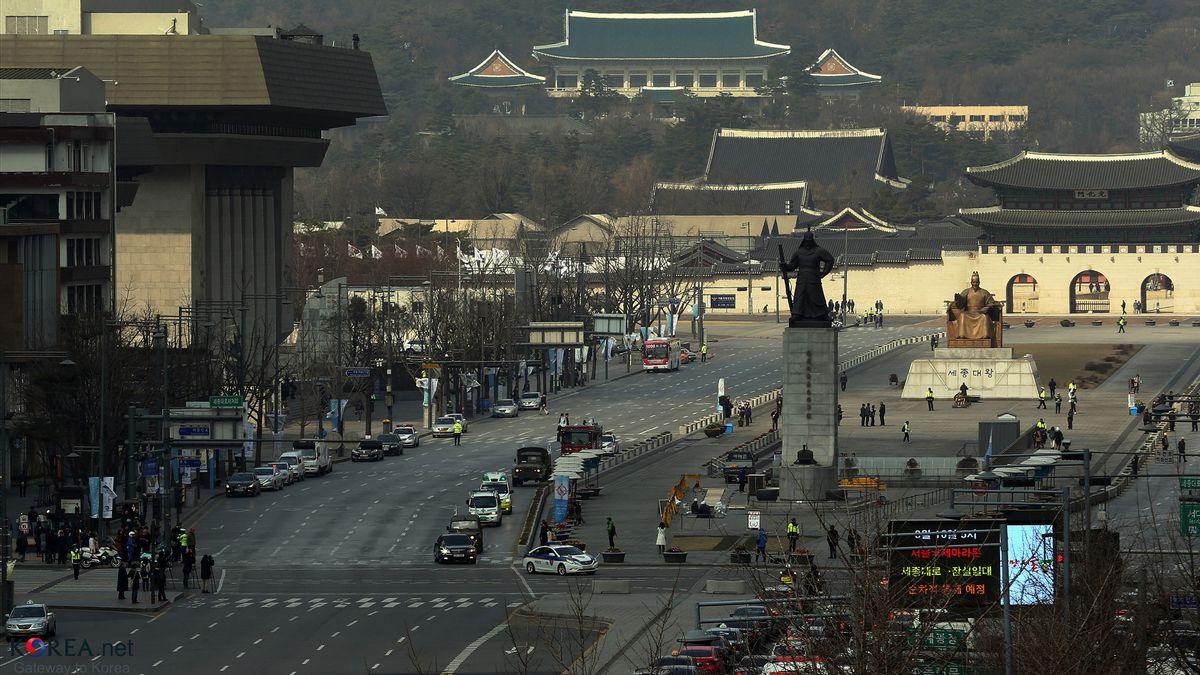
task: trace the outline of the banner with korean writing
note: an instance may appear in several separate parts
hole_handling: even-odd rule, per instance
[[[554,479],[554,521],[557,523],[563,522],[567,519],[569,501],[570,485],[570,476],[563,474],[555,474]]]
[[[888,584],[896,603],[916,607],[981,606],[995,603],[1000,595],[1001,566],[999,544],[1001,522],[994,520],[908,520],[889,522],[890,572]]]

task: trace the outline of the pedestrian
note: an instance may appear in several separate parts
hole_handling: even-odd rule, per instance
[[[1126,324],[1126,320],[1123,316],[1119,318],[1117,323],[1118,327],[1118,334],[1127,333],[1125,328]]]
[[[780,415],[780,411],[778,407],[771,411],[771,430],[775,432],[778,428],[778,423]]]
[[[925,397],[929,411],[934,411],[934,393],[932,388],[927,388],[927,393],[926,391]]]
[[[463,431],[463,427],[461,421],[456,421],[452,427],[453,435],[453,446],[461,446],[461,439]]]
[[[70,546],[69,535],[64,529],[60,529],[56,537],[58,553],[58,564],[63,565],[67,564],[68,553]]]
[[[748,471],[747,467],[740,467],[737,473],[738,484],[739,488],[739,493],[744,493],[748,477]]]
[[[1056,414],[1061,414],[1062,400],[1061,393],[1055,395],[1054,399],[1055,403],[1055,408]]]
[[[756,555],[755,560],[757,563],[760,559],[764,562],[768,561],[767,553],[766,549],[768,541],[768,536],[766,531],[764,528],[760,527],[758,531],[756,542]]]
[[[1047,386],[1050,397],[1054,398],[1057,388],[1057,383],[1052,377],[1047,384]]]
[[[848,376],[846,371],[842,371],[839,379],[840,383],[840,388],[843,393],[846,389],[848,380]]]
[[[1168,414],[1168,430],[1174,433],[1177,418],[1176,411],[1172,408]]]
[[[878,407],[879,423],[880,427],[885,425],[886,406],[885,403],[881,401]]]
[[[938,334],[933,334],[930,341],[931,343],[931,351],[935,351],[938,346],[939,338]]]
[[[139,569],[132,564],[131,563],[128,575],[128,581],[130,585],[130,589],[132,594],[131,599],[132,604],[138,604],[138,597],[141,584],[141,573]]]
[[[190,588],[190,578],[192,574],[195,560],[194,559],[194,555],[190,550],[183,553],[182,571],[183,585],[185,589]]]
[[[549,540],[549,533],[550,529],[548,523],[543,519],[539,527],[539,541],[541,546],[545,546]]]
[[[1167,433],[1164,432],[1160,437],[1160,441],[1162,453],[1165,458],[1169,450],[1169,439]]]
[[[905,443],[910,443],[910,426],[909,421],[906,420],[902,425],[903,441]]]
[[[1185,439],[1181,437],[1177,443],[1177,450],[1180,462],[1185,464],[1186,460],[1186,444]]]
[[[837,559],[837,549],[840,536],[835,525],[830,525],[830,526],[827,532],[827,541],[829,548],[829,559]]]
[[[753,408],[748,401],[744,404],[745,408],[745,421],[746,426],[752,425],[753,415]]]
[[[71,549],[70,554],[70,558],[73,571],[74,579],[78,581],[81,567],[81,553],[80,548],[77,546]]]
[[[1191,431],[1195,432],[1200,430],[1200,411],[1194,411],[1189,414],[1191,425]]]
[[[870,426],[875,426],[876,417],[877,411],[875,405],[870,405],[869,408]]]
[[[25,563],[28,544],[28,535],[24,532],[18,531],[16,534],[16,552],[19,557],[19,562]]]
[[[118,570],[117,584],[118,600],[125,600],[125,594],[129,589],[129,571],[125,565],[121,565]]]
[[[865,404],[860,405],[860,426],[864,427],[867,426],[867,421],[868,415],[867,408],[867,404],[863,403]]]
[[[851,527],[847,533],[847,544],[850,554],[853,555],[859,552],[860,538],[855,528]]]
[[[615,538],[617,531],[616,527],[611,517],[607,517],[606,527],[609,545],[610,550],[615,548]]]
[[[707,360],[708,350],[707,343],[705,342],[701,344],[700,352],[701,356],[701,363],[705,363]]]
[[[789,554],[795,552],[797,547],[798,541],[800,534],[800,529],[795,518],[793,516],[787,526],[787,536],[789,544]]]
[[[55,533],[52,528],[46,527],[44,531],[43,556],[43,562],[51,565],[54,561],[55,552],[57,548]]]
[[[1067,422],[1067,426],[1068,430],[1073,430],[1073,420],[1075,415],[1074,410],[1070,410],[1066,416]]]
[[[661,521],[657,527],[656,544],[659,554],[665,553],[667,542],[667,530],[668,526],[665,522]]]
[[[27,492],[27,477],[24,471],[18,476],[19,492],[19,497],[25,497]]]
[[[1046,401],[1047,393],[1045,387],[1039,387],[1038,398],[1039,398],[1039,402],[1036,409],[1046,409]]]
[[[153,580],[152,588],[154,592],[152,595],[152,600],[164,602],[168,601],[165,594],[165,587],[166,579],[164,570],[160,567],[156,567],[152,572]]]
[[[1131,472],[1132,476],[1136,478],[1138,476],[1139,464],[1139,456],[1134,454],[1131,464]]]
[[[209,593],[214,592],[211,588],[213,576],[213,569],[215,565],[215,559],[209,554],[205,554],[201,560],[201,585],[202,593]]]
[[[1140,374],[1135,374],[1134,381],[1134,393],[1139,393],[1140,389],[1141,380]]]
[[[1125,300],[1121,300],[1121,312],[1123,316],[1126,312],[1126,308],[1127,306]]]
[[[1063,443],[1064,437],[1063,431],[1059,427],[1054,427],[1053,430],[1054,445],[1056,449],[1061,451]]]
[[[1076,412],[1077,408],[1077,400],[1075,396],[1071,394],[1069,401],[1069,411],[1072,413]]]

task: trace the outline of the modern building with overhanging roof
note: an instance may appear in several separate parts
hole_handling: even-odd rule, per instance
[[[475,67],[464,73],[448,78],[450,82],[462,86],[507,90],[514,88],[541,85],[547,78],[530,73],[519,66],[500,51],[496,49]]]
[[[816,88],[819,95],[825,98],[857,100],[864,89],[873,85],[878,85],[882,80],[882,76],[862,71],[839,54],[835,49],[829,48],[824,51],[805,72],[808,77],[807,84]]]
[[[172,315],[181,307],[217,302],[242,303],[245,295],[274,296],[292,284],[293,170],[320,165],[330,142],[321,136],[325,130],[353,125],[358,118],[387,114],[371,57],[367,52],[284,38],[272,30],[271,35],[223,34],[179,35],[0,35],[0,50],[6,66],[31,68],[81,64],[105,82],[108,110],[122,120],[139,120],[151,130],[155,153],[140,152],[129,161],[152,162],[139,177],[136,196],[116,217],[116,288],[136,306]],[[276,298],[246,299],[246,320],[272,325],[280,314]],[[118,134],[117,170],[120,175],[124,151]]]
[[[551,66],[554,76],[549,90],[551,95],[578,96],[585,72],[592,70],[602,77],[610,88],[628,96],[637,95],[643,87],[684,87],[699,96],[757,96],[756,88],[768,80],[768,64],[773,59],[790,53],[791,46],[763,41],[758,38],[756,10],[751,9],[731,12],[690,13],[601,13],[566,10],[564,20],[564,39],[557,43],[534,46],[533,57]]]

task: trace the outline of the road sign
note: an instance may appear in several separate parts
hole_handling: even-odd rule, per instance
[[[756,510],[747,510],[747,528],[751,530],[756,530],[760,528],[761,524],[760,511]]]
[[[420,366],[424,369],[437,369],[441,367],[441,365],[437,363],[424,363]]]
[[[30,531],[30,523],[27,521],[22,521],[19,525],[19,529],[22,534],[28,534]]]
[[[349,367],[345,369],[345,376],[349,378],[365,378],[370,377],[371,371],[370,367]]]
[[[1180,490],[1200,490],[1200,478],[1192,477],[1181,477],[1179,480],[1179,484]]]
[[[965,636],[965,631],[953,629],[937,628],[932,630],[924,637],[924,645],[929,648],[937,650],[958,650]]]
[[[177,434],[181,437],[206,437],[210,435],[210,427],[207,425],[198,425],[179,426]]]
[[[1200,504],[1190,503],[1180,503],[1179,507],[1180,521],[1180,533],[1184,536],[1192,536],[1200,534]]]
[[[240,396],[209,396],[209,408],[241,408],[244,404],[244,399]]]
[[[179,466],[187,468],[200,468],[202,464],[201,460],[197,458],[184,457],[179,459]]]

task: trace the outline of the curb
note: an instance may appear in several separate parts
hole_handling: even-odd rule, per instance
[[[102,606],[91,604],[77,603],[54,603],[43,596],[42,601],[56,609],[77,610],[106,611],[133,613],[151,613],[160,611],[168,607],[186,597],[187,593],[183,591],[177,591],[169,595],[169,599],[165,603],[161,601],[137,607],[131,605],[127,606]]]

